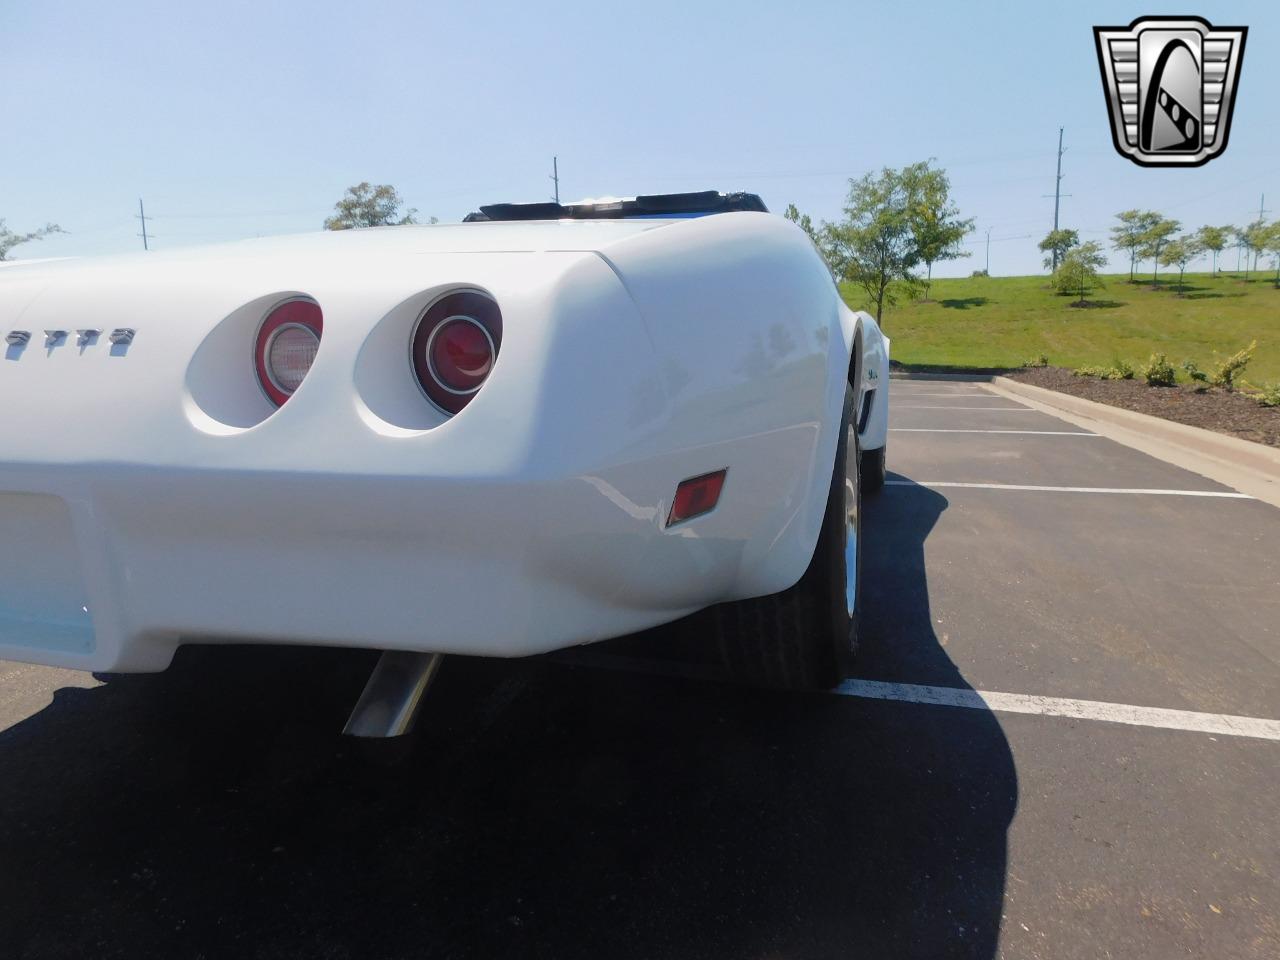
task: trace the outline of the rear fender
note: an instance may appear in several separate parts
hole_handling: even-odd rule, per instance
[[[853,385],[857,394],[857,412],[860,448],[864,450],[879,450],[887,443],[889,360],[889,341],[870,314],[863,311],[856,312],[844,309],[842,313],[842,326],[849,353],[848,382]]]

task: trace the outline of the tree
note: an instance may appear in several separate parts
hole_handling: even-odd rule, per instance
[[[372,185],[367,182],[363,182],[348,188],[341,200],[335,204],[335,214],[324,221],[325,229],[334,230],[417,223],[416,217],[417,209],[411,208],[400,216],[400,208],[403,202],[396,190],[390,185]]]
[[[1280,221],[1275,221],[1270,226],[1264,244],[1265,249],[1272,254],[1277,272],[1273,285],[1280,289]]]
[[[807,214],[801,214],[795,204],[791,203],[787,207],[784,214],[785,218],[798,225],[816,245],[820,242],[818,230],[814,226],[811,217]]]
[[[870,173],[851,181],[842,222],[823,225],[820,245],[835,275],[862,286],[874,305],[877,322],[881,321],[885,303],[895,304],[893,284],[901,282],[912,288],[919,280],[911,271],[921,260],[911,227],[911,197],[907,180],[902,171],[885,168],[878,175]]]
[[[1121,222],[1110,229],[1113,249],[1128,251],[1130,258],[1130,273],[1129,282],[1133,284],[1138,252],[1143,245],[1145,233],[1160,220],[1159,214],[1151,211],[1142,211],[1131,209],[1117,214],[1115,218]]]
[[[1078,293],[1079,298],[1074,305],[1083,307],[1086,303],[1086,295],[1093,286],[1101,284],[1098,270],[1106,264],[1107,259],[1098,243],[1090,241],[1082,244],[1074,245],[1065,251],[1059,266],[1053,275],[1053,285],[1062,293],[1074,292]]]
[[[1237,233],[1239,238],[1246,250],[1245,265],[1245,279],[1247,283],[1250,269],[1248,258],[1251,253],[1254,257],[1254,267],[1256,268],[1258,258],[1266,247],[1273,224],[1267,224],[1263,219],[1258,219]]]
[[[1237,250],[1237,274],[1238,274],[1243,253],[1246,248],[1244,236],[1245,232],[1243,228],[1231,226],[1230,244]]]
[[[1171,240],[1164,244],[1160,257],[1160,264],[1171,267],[1176,265],[1179,269],[1178,294],[1183,293],[1183,278],[1187,264],[1202,254],[1204,250],[1198,235],[1188,235]]]
[[[1060,264],[1063,258],[1068,251],[1079,244],[1079,239],[1077,231],[1064,228],[1050,231],[1039,244],[1038,248],[1047,255],[1043,262],[1046,268],[1053,269],[1055,264]]]
[[[1197,234],[1197,238],[1202,250],[1212,252],[1213,258],[1213,277],[1218,274],[1218,255],[1230,242],[1234,229],[1230,226],[1206,226],[1201,227]]]
[[[975,220],[960,218],[958,207],[951,201],[949,180],[944,170],[932,167],[933,159],[910,165],[902,171],[910,202],[908,215],[913,238],[921,261],[926,264],[925,297],[927,301],[932,269],[934,262],[970,256],[969,252],[960,250],[960,242],[973,228]]]
[[[17,246],[29,242],[41,239],[51,234],[63,232],[58,225],[50,223],[34,231],[23,234],[17,234],[8,229],[3,218],[0,218],[0,261],[6,260],[10,251]]]
[[[1151,259],[1153,263],[1153,286],[1158,285],[1158,267],[1162,250],[1181,226],[1179,221],[1168,219],[1158,215],[1142,236],[1142,242],[1138,251],[1139,256],[1144,259]]]

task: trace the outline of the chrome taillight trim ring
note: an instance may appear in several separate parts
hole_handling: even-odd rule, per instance
[[[437,386],[449,393],[458,396],[469,396],[477,392],[483,386],[488,374],[475,386],[467,390],[459,390],[452,388],[445,383],[434,363],[432,350],[435,339],[442,329],[454,321],[466,322],[478,328],[485,337],[490,353],[490,367],[496,360],[497,352],[493,337],[481,321],[469,315],[461,314],[454,314],[444,318],[432,329],[424,346],[424,360],[431,375]]]
[[[271,331],[262,347],[262,354],[263,368],[272,386],[284,394],[291,396],[297,388],[289,388],[280,383],[273,370],[270,361],[272,347],[281,334],[290,329],[297,329],[305,331],[314,339],[318,351],[320,337],[312,327],[305,323],[294,321],[287,321]]]
[[[493,295],[482,289],[470,286],[461,286],[446,290],[433,297],[419,312],[410,329],[407,346],[407,357],[410,377],[418,391],[431,406],[447,418],[451,418],[461,412],[492,374],[501,349],[503,324],[501,309]],[[480,316],[460,311],[451,311],[427,333],[426,339],[433,341],[436,330],[443,327],[448,320],[458,317],[475,323],[482,328],[492,349],[492,366],[484,381],[471,391],[457,391],[443,384],[430,361],[426,343],[422,344],[421,367],[417,347],[422,326],[434,309],[450,298],[464,295],[472,295],[484,301],[492,311],[492,316]],[[431,388],[439,390],[439,396],[434,398],[423,377],[431,379]],[[452,410],[443,398],[457,398],[457,408]]]
[[[323,337],[323,312],[315,298],[305,295],[293,295],[274,302],[264,313],[256,328],[252,342],[251,362],[254,370],[254,378],[266,399],[276,408],[280,407],[297,391],[289,391],[280,386],[270,371],[270,366],[267,360],[270,344],[277,330],[269,330],[265,339],[263,332],[278,311],[292,303],[305,303],[313,305],[319,313],[316,325],[297,320],[286,320],[278,324],[279,329],[289,325],[303,326],[316,337],[318,349]],[[271,394],[273,389],[279,393],[278,397]]]

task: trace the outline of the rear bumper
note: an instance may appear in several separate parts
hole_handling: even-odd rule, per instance
[[[69,471],[40,491],[0,492],[0,657],[90,670],[146,671],[166,668],[179,642],[306,643],[515,657],[625,633],[682,615],[701,604],[668,563],[655,570],[649,555],[661,537],[689,559],[678,538],[664,536],[657,507],[620,509],[626,494],[597,476],[522,483],[490,477],[422,477],[174,470],[99,465],[91,470]],[[714,578],[702,580],[698,594],[714,588]]]
[[[634,306],[610,269],[593,254],[413,256],[357,273],[308,263],[259,277],[253,261],[225,271],[134,276],[121,268],[67,271],[22,316],[30,329],[68,325],[91,302],[112,313],[103,324],[135,324],[141,332],[127,351],[32,344],[6,361],[0,400],[39,414],[0,421],[0,657],[91,670],[163,670],[180,642],[302,643],[517,656],[637,630],[715,600],[727,583],[713,575],[678,583],[680,560],[644,574],[655,543],[682,546],[662,529],[660,504],[679,478],[707,470],[702,452],[656,453],[644,442],[665,413],[662,395],[640,393],[654,366]],[[421,397],[404,357],[414,318],[436,290],[460,279],[494,293],[509,320],[495,374],[465,412],[444,422]],[[246,358],[260,306],[288,288],[314,294],[326,310],[324,344],[305,382],[282,409],[267,412]]]

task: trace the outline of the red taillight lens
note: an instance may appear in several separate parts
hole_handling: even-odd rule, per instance
[[[485,295],[472,291],[462,291],[445,296],[431,305],[419,320],[414,332],[411,347],[411,360],[416,377],[427,397],[445,413],[455,414],[465,407],[487,379],[498,356],[502,332],[502,319],[496,303]]]
[[[445,387],[463,392],[477,389],[487,377],[494,358],[493,342],[484,327],[475,319],[468,317],[451,317],[434,330],[430,339],[429,356],[431,373]]]
[[[323,326],[322,315],[319,305],[314,300],[299,298],[286,301],[273,308],[259,328],[255,346],[255,364],[259,381],[264,391],[276,406],[283,405],[302,382],[314,361],[319,346]]]
[[[721,470],[716,472],[684,480],[678,485],[667,522],[667,527],[709,512],[717,505],[726,476],[726,470]]]

